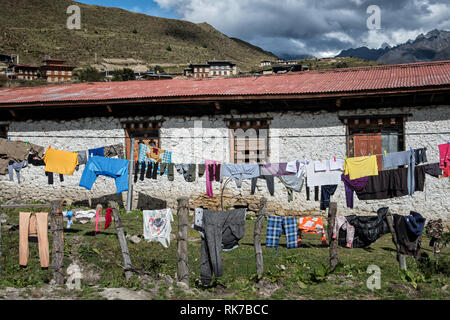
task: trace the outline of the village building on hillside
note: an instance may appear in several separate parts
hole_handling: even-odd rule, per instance
[[[250,179],[243,179],[240,189],[233,181],[227,184],[225,180],[212,182],[212,198],[206,194],[206,175],[196,175],[192,183],[175,170],[172,181],[165,175],[158,175],[156,180],[133,176],[141,145],[149,145],[171,153],[170,162],[177,164],[204,164],[207,159],[223,163],[275,163],[306,159],[313,161],[375,155],[379,164],[378,170],[384,169],[380,161],[382,154],[426,147],[427,163],[439,162],[439,145],[449,141],[450,115],[450,61],[305,71],[269,75],[210,79],[175,79],[168,81],[151,81],[103,82],[21,88],[0,88],[0,134],[14,141],[24,141],[48,148],[70,151],[95,149],[118,144],[125,158],[130,160],[129,189],[117,195],[114,179],[99,176],[91,190],[79,186],[85,164],[80,165],[79,170],[49,185],[43,167],[30,165],[20,171],[22,182],[9,181],[8,175],[0,175],[1,201],[13,200],[23,202],[44,201],[65,198],[92,203],[96,199],[118,199],[120,207],[144,209],[176,208],[179,196],[188,196],[191,208],[202,207],[216,210],[222,208],[247,207],[249,212],[257,210],[261,196],[267,198],[267,213],[281,215],[324,214],[315,198],[315,188],[302,189],[289,195],[285,186],[275,177],[273,195],[268,190],[267,181],[258,178],[253,187]],[[386,206],[391,212],[406,215],[412,210],[428,218],[450,220],[449,197],[449,178],[437,178],[427,175],[423,189],[410,195],[380,200],[359,200],[355,195],[353,208],[347,208],[345,186],[340,182],[331,198],[338,206],[339,215],[372,213]]]
[[[223,77],[235,75],[237,74],[237,65],[229,61],[217,60],[211,60],[204,64],[190,64],[189,67],[184,69],[183,75],[186,77],[202,78],[217,77]]]
[[[9,55],[0,53],[0,75],[2,75],[9,78],[12,74],[12,72],[10,68],[18,59],[18,57],[16,56]]]
[[[271,66],[272,62],[269,60],[263,60],[260,62],[260,66],[263,67],[267,66]]]
[[[41,77],[48,82],[64,82],[71,81],[72,77],[72,72],[75,67],[71,66],[65,64],[66,60],[56,59],[47,59],[43,61],[43,65],[40,67],[41,73]]]
[[[10,79],[23,80],[32,81],[38,79],[39,75],[39,67],[26,64],[16,64],[18,65],[13,65],[11,69],[12,73],[9,77]]]
[[[207,62],[210,67],[210,75],[211,77],[220,76],[227,76],[236,75],[237,73],[237,65],[229,61],[217,60],[213,60]]]
[[[210,67],[208,63],[203,64],[199,63],[200,64],[190,64],[189,67],[184,69],[184,76],[188,77],[201,78],[208,78],[210,73]]]

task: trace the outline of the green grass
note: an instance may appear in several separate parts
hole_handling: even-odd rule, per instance
[[[429,266],[420,264],[408,255],[407,262],[409,276],[402,275],[399,269],[391,237],[388,233],[367,249],[357,249],[337,248],[340,264],[331,275],[327,269],[329,251],[328,247],[321,247],[320,235],[304,234],[301,248],[289,249],[285,247],[285,236],[281,237],[280,245],[277,256],[274,249],[265,247],[265,226],[263,230],[264,281],[280,287],[271,296],[265,297],[260,296],[256,280],[256,269],[254,256],[253,237],[254,220],[247,219],[244,239],[240,240],[239,248],[230,252],[223,252],[223,276],[217,280],[215,286],[205,289],[199,286],[199,274],[201,241],[189,241],[190,287],[199,290],[200,294],[191,296],[175,285],[171,299],[214,299],[218,298],[235,299],[432,299],[450,299],[449,291],[440,289],[449,283],[450,270],[449,247],[444,248],[441,253],[438,272],[434,268],[434,258],[425,235],[422,244],[422,249],[430,258]],[[76,293],[80,299],[99,299],[98,291],[104,288],[124,287],[129,289],[149,291],[157,289],[155,299],[168,299],[168,284],[157,285],[143,281],[136,275],[126,282],[121,265],[123,260],[113,224],[106,230],[102,230],[95,235],[93,222],[85,224],[72,224],[71,230],[65,230],[65,268],[69,265],[75,255],[83,267],[98,273],[98,279],[87,282],[82,280],[83,291]],[[0,280],[0,289],[7,287],[26,288],[39,288],[48,283],[52,277],[51,269],[44,271],[40,269],[37,243],[30,243],[30,253],[28,269],[20,269],[18,265],[18,229],[7,231],[3,228],[2,237],[2,280]],[[177,268],[177,241],[173,239],[168,249],[164,249],[161,244],[142,240],[139,244],[128,243],[133,266],[155,275],[161,273],[169,275],[174,278]],[[121,216],[125,232],[132,234],[142,234],[142,212],[136,211],[126,213],[121,209]],[[366,272],[368,265],[378,265],[381,270],[381,289],[372,291],[367,288],[366,281],[370,275]],[[9,217],[8,224],[18,224],[18,210],[5,210]],[[188,237],[200,240],[199,233],[189,227]],[[177,216],[172,224],[174,234],[177,229]],[[49,240],[51,246],[51,235],[49,231]]]

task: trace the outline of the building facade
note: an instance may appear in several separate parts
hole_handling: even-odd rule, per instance
[[[202,163],[206,158],[226,163],[283,162],[299,159],[317,160],[349,157],[379,153],[384,150],[391,152],[427,147],[428,162],[439,162],[438,145],[448,141],[450,124],[450,61],[396,66],[383,66],[277,75],[202,81],[173,79],[168,86],[166,81],[143,82],[78,84],[61,87],[57,94],[50,88],[8,89],[0,91],[0,114],[7,137],[61,150],[82,150],[121,143],[128,160],[131,152],[130,137],[136,137],[134,151],[140,139],[144,137],[153,141],[156,146],[172,152],[172,163]],[[308,201],[305,188],[289,202],[285,186],[275,177],[275,195],[269,195],[265,180],[258,179],[255,194],[250,194],[251,180],[244,180],[241,188],[237,188],[234,182],[213,182],[214,198],[205,197],[206,177],[196,177],[195,182],[187,182],[175,171],[174,181],[168,181],[167,176],[135,182],[130,192],[133,208],[148,209],[151,202],[166,201],[169,207],[176,208],[176,199],[181,196],[189,196],[192,206],[215,208],[220,204],[222,192],[227,207],[248,205],[250,212],[262,196],[268,198],[268,213],[282,215],[325,214],[314,199],[314,189]],[[10,182],[7,176],[0,176],[0,188],[3,200],[12,200],[25,202],[66,197],[76,200],[83,200],[115,195],[114,179],[99,176],[91,192],[78,186],[84,166],[72,176],[65,176],[63,183],[56,179],[54,185],[48,185],[43,168],[30,166],[21,170],[22,183]],[[346,208],[344,185],[339,185],[331,200],[337,202],[339,214],[369,214],[386,205],[395,213],[408,214],[413,209],[428,218],[440,218],[450,221],[448,201],[450,186],[449,178],[426,177],[425,190],[408,196],[383,200],[355,200],[354,209]],[[252,132],[259,143],[254,148],[237,144],[235,138],[239,130],[245,133]],[[120,195],[125,204],[129,192]],[[119,95],[114,95],[116,86],[121,88]]]
[[[187,77],[201,78],[218,77],[225,77],[235,75],[237,74],[237,65],[229,61],[215,60],[211,60],[204,64],[190,64],[189,67],[184,69],[183,75]]]
[[[12,69],[12,73],[10,77],[12,79],[23,80],[30,81],[38,79],[39,75],[39,67],[37,66],[33,66],[24,64],[21,64],[17,65],[13,65]]]
[[[236,75],[237,73],[237,65],[229,61],[215,60],[211,60],[213,61],[208,61],[208,65],[210,66],[210,77],[219,77]]]
[[[54,59],[47,59],[43,61],[43,64],[40,68],[41,72],[41,77],[48,82],[64,82],[71,81],[73,69],[76,67],[70,66],[65,64],[66,60]]]

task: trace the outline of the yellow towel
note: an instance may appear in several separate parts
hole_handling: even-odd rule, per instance
[[[78,164],[78,154],[66,151],[59,150],[53,149],[48,149],[45,153],[43,158],[45,165],[45,171],[67,175],[72,175],[75,169]]]
[[[377,157],[374,155],[370,156],[364,156],[360,157],[348,158],[345,160],[344,169],[344,173],[345,175],[349,174],[349,178],[352,180],[367,176],[371,176],[378,175]]]

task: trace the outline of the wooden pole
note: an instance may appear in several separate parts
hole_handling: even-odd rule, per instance
[[[335,220],[337,212],[337,203],[335,202],[331,202],[329,207],[328,210],[328,224],[327,233],[329,241],[329,248],[330,270],[333,272],[338,262],[338,253],[337,249],[338,243],[338,239],[339,237],[337,233],[336,238],[333,239],[333,231],[335,224]]]
[[[131,138],[130,141],[130,151],[129,166],[128,187],[127,197],[126,208],[127,212],[130,212],[132,207],[133,187],[133,180],[134,160],[134,152],[135,138]]]
[[[257,215],[257,219],[254,228],[254,247],[255,251],[256,269],[258,277],[263,277],[264,268],[263,257],[261,243],[261,234],[262,228],[264,224],[266,213],[266,209],[267,199],[263,196],[260,201],[260,209]]]
[[[177,252],[178,258],[177,281],[185,284],[189,289],[189,277],[188,254],[188,226],[189,204],[189,197],[182,197],[177,199],[178,203],[178,208],[177,212],[178,216],[178,250]]]
[[[64,285],[64,271],[63,267],[64,249],[63,224],[62,205],[62,200],[51,201],[50,219],[50,223],[52,235],[52,261],[53,277],[57,285]]]
[[[1,262],[2,250],[2,224],[0,219],[0,281],[2,278],[2,266]]]
[[[110,208],[112,208],[114,223],[119,242],[123,258],[125,270],[125,275],[127,281],[132,277],[132,270],[131,272],[132,267],[130,255],[127,243],[120,216],[117,208],[118,204],[114,201],[109,201],[108,204]]]
[[[396,234],[394,227],[393,217],[388,209],[386,216],[387,223],[392,236],[392,240],[396,248],[397,254],[397,260],[399,263],[400,269],[407,270],[406,261],[405,256],[399,252],[399,247]]]

